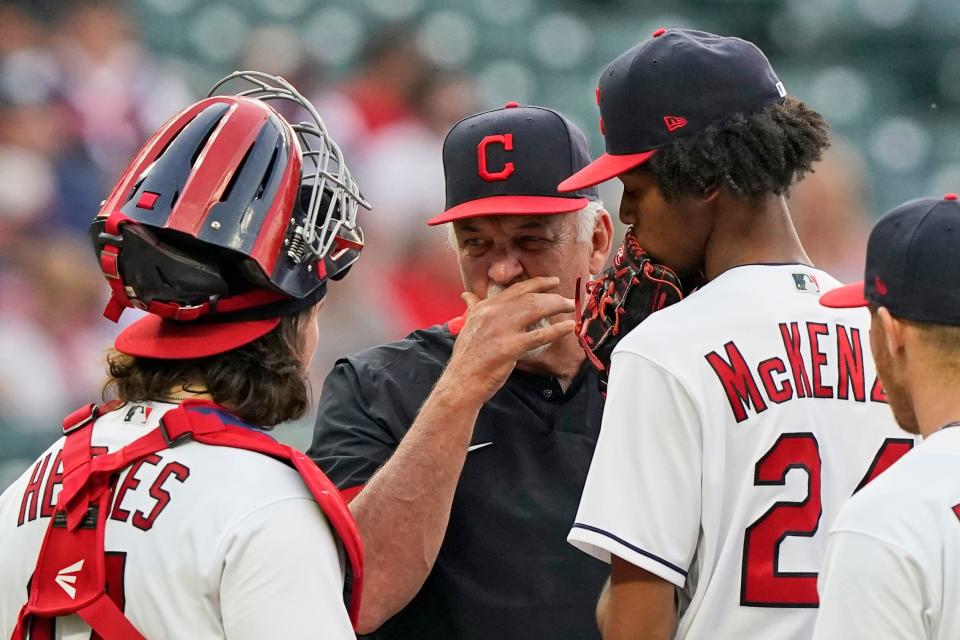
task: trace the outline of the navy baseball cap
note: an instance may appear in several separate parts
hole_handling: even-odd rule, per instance
[[[864,281],[837,288],[821,296],[820,301],[824,306],[838,308],[860,307],[870,305],[887,307],[894,316],[917,321],[960,326],[960,270],[957,265],[957,258],[960,253],[960,203],[957,195],[950,193],[941,198],[921,198],[904,203],[881,218],[871,232],[868,240]]]
[[[603,72],[596,95],[601,114],[600,127],[605,139],[606,153],[586,167],[560,183],[558,189],[562,192],[574,191],[606,181],[647,162],[659,148],[677,139],[694,135],[710,125],[727,120],[737,115],[754,113],[771,104],[784,101],[786,91],[764,54],[753,43],[734,37],[724,37],[701,31],[677,29],[658,29],[653,36],[616,58]]]
[[[575,189],[571,194],[557,194],[556,186],[559,181],[590,163],[591,156],[587,139],[578,127],[554,110],[510,102],[502,108],[468,116],[453,126],[445,138],[442,154],[445,174],[446,194],[445,211],[429,220],[427,225],[435,225],[466,218],[495,215],[547,215],[578,211],[599,197],[596,188]]]

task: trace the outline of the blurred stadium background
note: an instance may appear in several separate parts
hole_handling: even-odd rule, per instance
[[[202,96],[217,78],[241,67],[282,74],[314,101],[376,211],[362,220],[369,241],[362,260],[344,284],[334,285],[322,318],[323,342],[314,364],[315,390],[337,356],[452,317],[461,311],[459,274],[443,230],[427,230],[423,221],[443,208],[441,149],[444,132],[463,115],[512,100],[558,108],[589,132],[596,153],[602,150],[592,90],[605,63],[661,26],[697,28],[751,39],[768,53],[789,91],[821,111],[833,126],[834,148],[815,174],[793,192],[791,208],[812,259],[841,279],[857,279],[870,220],[904,199],[960,190],[960,9],[957,0],[419,0],[1,0],[0,5],[0,489],[57,436],[60,418],[78,405],[99,398],[104,352],[118,328],[100,317],[106,292],[85,236],[86,227],[121,168],[152,130],[177,110]],[[308,443],[312,417],[277,430],[280,438],[303,447]],[[620,193],[613,183],[602,194],[615,213]]]

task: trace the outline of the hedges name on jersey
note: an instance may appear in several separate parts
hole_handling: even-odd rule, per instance
[[[186,442],[141,460],[119,473],[105,533],[107,591],[144,636],[185,638],[352,637],[351,625],[341,601],[343,574],[336,543],[324,516],[296,471],[278,460],[251,451]],[[9,638],[29,592],[29,581],[62,484],[62,437],[0,496],[0,630],[0,637]],[[159,402],[127,404],[98,418],[91,439],[94,452],[113,452],[155,428],[163,414],[177,405]],[[35,624],[30,638],[89,637],[89,627],[75,615]],[[83,576],[83,564],[64,566],[55,581],[71,598]],[[296,574],[278,568],[298,566]]]
[[[915,442],[895,426],[877,378],[868,343],[870,315],[864,310],[830,310],[819,305],[818,294],[839,284],[828,274],[804,265],[745,265],[728,270],[688,299],[654,314],[620,342],[613,356],[608,397],[601,432],[570,541],[583,550],[609,562],[611,553],[676,585],[680,602],[677,638],[747,638],[763,627],[765,637],[810,638],[818,603],[816,583],[829,527],[843,503],[860,487],[910,449]]]

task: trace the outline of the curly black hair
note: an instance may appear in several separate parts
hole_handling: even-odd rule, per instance
[[[821,115],[794,98],[787,98],[784,102],[771,105],[760,111],[749,115],[740,114],[729,120],[709,126],[692,137],[680,139],[661,147],[647,165],[668,201],[684,196],[700,196],[710,189],[718,186],[743,199],[752,199],[769,194],[786,195],[791,185],[807,173],[829,145],[828,126]]]

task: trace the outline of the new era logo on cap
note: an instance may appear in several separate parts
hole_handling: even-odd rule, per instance
[[[611,179],[644,163],[662,146],[678,138],[693,135],[710,125],[730,119],[739,114],[753,113],[784,99],[786,91],[764,54],[752,43],[733,37],[724,37],[705,32],[679,29],[658,29],[653,36],[618,57],[603,72],[597,92],[606,149],[606,153],[582,170],[561,183],[558,190],[565,192],[580,189]]]
[[[687,125],[689,123],[685,118],[676,116],[664,116],[663,120],[669,132],[673,132]]]
[[[878,296],[885,296],[888,292],[888,288],[886,284],[883,279],[878,276],[874,276],[874,287],[875,291]]]
[[[502,108],[473,115],[458,122],[447,134],[443,148],[446,194],[446,210],[427,223],[434,225],[465,218],[492,215],[543,215],[573,212],[585,207],[589,200],[599,198],[595,188],[587,188],[568,194],[559,194],[556,189],[557,182],[590,162],[589,146],[583,132],[556,111],[540,107],[523,106],[511,101]]]

